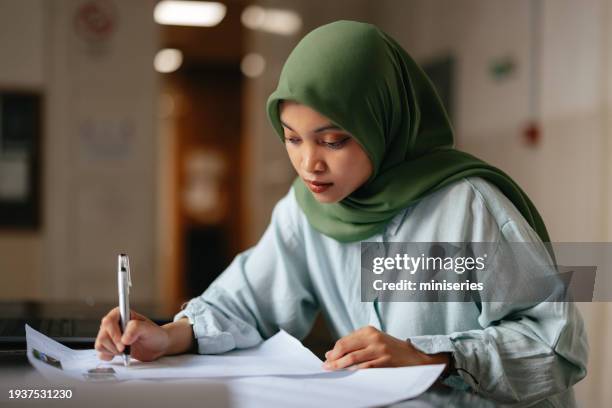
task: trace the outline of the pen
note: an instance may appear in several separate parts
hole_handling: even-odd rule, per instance
[[[118,281],[119,303],[122,333],[125,333],[126,328],[130,318],[129,293],[129,289],[132,285],[131,281],[129,259],[126,254],[120,254],[118,257]],[[128,345],[124,347],[123,358],[124,366],[129,366],[129,362],[130,346]]]

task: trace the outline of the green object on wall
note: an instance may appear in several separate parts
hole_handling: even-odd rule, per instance
[[[511,76],[516,70],[516,63],[512,57],[504,57],[496,59],[491,62],[489,67],[489,71],[492,77],[497,81],[505,79]]]

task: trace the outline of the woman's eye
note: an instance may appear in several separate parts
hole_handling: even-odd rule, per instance
[[[339,149],[351,138],[349,137],[348,137],[341,140],[334,142],[323,142],[324,145],[332,149]]]
[[[285,137],[285,142],[288,142],[292,144],[298,144],[300,141],[300,139],[295,137]]]

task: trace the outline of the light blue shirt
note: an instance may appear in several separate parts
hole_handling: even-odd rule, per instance
[[[371,325],[397,338],[410,340],[415,347],[428,354],[452,352],[458,373],[446,381],[455,387],[468,386],[482,395],[503,402],[529,405],[538,400],[544,406],[575,406],[572,385],[585,376],[588,347],[582,320],[573,303],[557,302],[538,303],[519,312],[500,302],[379,302],[362,302],[360,283],[361,242],[341,243],[311,228],[291,189],[275,206],[269,226],[256,246],[238,255],[229,266],[201,296],[191,299],[174,320],[186,317],[191,322],[200,354],[210,354],[254,346],[282,329],[301,339],[308,335],[318,311],[323,313],[335,336],[342,337],[364,326]],[[508,199],[493,185],[480,178],[468,178],[452,184],[427,196],[394,217],[382,233],[370,237],[367,241],[400,242],[541,242],[538,236]]]

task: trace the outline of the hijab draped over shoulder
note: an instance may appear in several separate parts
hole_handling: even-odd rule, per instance
[[[458,180],[474,176],[482,177],[497,186],[516,207],[545,243],[550,241],[544,222],[529,198],[511,178],[500,170],[464,152],[454,149],[453,131],[446,112],[431,82],[421,69],[397,42],[374,25],[351,21],[339,21],[317,28],[305,36],[290,54],[282,70],[277,88],[267,100],[267,114],[274,128],[284,142],[284,134],[279,115],[279,103],[283,100],[291,100],[312,108],[352,135],[366,152],[373,165],[373,173],[361,187],[337,203],[318,203],[299,177],[293,183],[298,203],[313,227],[320,232],[341,242],[352,242],[362,240],[382,231],[388,221],[401,211],[427,195]]]

